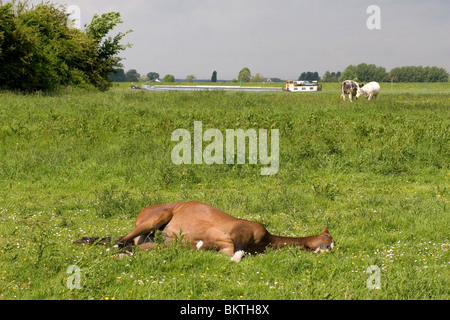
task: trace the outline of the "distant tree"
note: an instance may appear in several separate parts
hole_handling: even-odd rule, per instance
[[[328,71],[326,71],[323,76],[322,79],[323,82],[333,82],[333,80],[331,76],[331,73]]]
[[[313,76],[312,80],[315,81],[320,81],[321,79],[318,72],[314,72],[313,75]]]
[[[362,63],[358,65],[353,69],[356,75],[360,82],[372,82],[370,81],[384,82],[389,81],[389,75],[384,67],[377,67],[376,65],[372,64],[370,64]]]
[[[346,80],[351,80],[359,82],[358,78],[356,74],[355,67],[351,65],[344,70],[339,78],[339,82],[342,82]]]
[[[384,67],[377,66],[374,64],[370,64],[362,63],[356,66],[352,65],[348,66],[344,71],[339,77],[339,81],[349,80],[353,80],[358,82],[365,83],[373,81],[380,82],[386,82],[390,80],[389,74]]]
[[[239,73],[238,77],[238,81],[245,82],[250,82],[251,78],[251,73],[249,69],[250,68],[244,67]]]
[[[375,80],[373,79],[374,69],[375,65],[370,65],[370,66],[364,63],[362,63],[358,65],[354,68],[357,79],[361,82],[369,82]]]
[[[307,71],[309,72],[302,72],[298,79],[300,81],[319,81],[320,79],[318,72],[311,72]]]
[[[162,80],[162,82],[175,82],[175,77],[172,75],[168,74],[167,76],[166,74]]]
[[[375,70],[374,77],[372,81],[385,82],[386,82],[390,81],[390,77],[389,74],[384,67],[377,67]]]
[[[403,67],[398,67],[394,68],[390,71],[390,75],[393,75],[396,82],[447,82],[449,75],[445,69],[434,66],[433,67],[411,66],[405,66]]]
[[[217,82],[217,71],[213,71],[212,77],[211,78],[211,82]]]
[[[391,75],[393,75],[396,82],[413,82],[414,67],[412,66],[406,66],[402,67],[399,67],[393,68],[390,72]]]
[[[125,73],[125,77],[127,82],[139,82],[140,78],[140,74],[134,69],[131,69]]]
[[[435,66],[431,67],[425,67],[424,70],[426,74],[425,81],[426,82],[447,82],[449,77],[449,75],[447,71],[443,68],[439,68]]]
[[[192,82],[197,78],[193,75],[188,75],[186,78],[187,82]]]
[[[256,73],[251,79],[252,82],[263,82],[265,80],[264,76],[259,73]]]
[[[149,81],[154,81],[159,79],[160,75],[158,73],[154,72],[151,72],[147,74],[148,80]]]
[[[323,76],[321,80],[323,82],[327,82],[331,83],[334,82],[338,82],[339,78],[341,74],[341,72],[334,72],[326,71]]]
[[[116,68],[118,69],[114,69],[112,73],[110,74],[109,79],[112,82],[126,82],[125,72],[124,69],[120,68]]]

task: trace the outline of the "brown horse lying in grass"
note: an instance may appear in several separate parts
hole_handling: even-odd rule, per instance
[[[123,246],[133,244],[145,250],[155,248],[155,244],[150,241],[150,235],[160,229],[168,244],[176,238],[182,238],[183,243],[188,241],[191,247],[204,250],[215,250],[223,252],[232,257],[232,261],[239,262],[245,253],[263,253],[267,247],[276,248],[287,246],[299,246],[303,249],[317,253],[331,250],[334,246],[334,242],[328,231],[328,227],[324,228],[321,234],[307,237],[283,237],[270,234],[262,224],[237,218],[209,205],[198,202],[177,202],[167,204],[153,205],[143,209],[136,219],[135,228],[128,234],[119,238],[116,242]]]

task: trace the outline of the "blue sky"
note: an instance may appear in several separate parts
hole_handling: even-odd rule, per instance
[[[185,78],[188,74],[200,79],[208,79],[215,69],[218,73],[218,78],[232,80],[243,67],[248,67],[253,74],[260,73],[266,77],[276,77],[284,79],[296,79],[303,71],[318,71],[322,76],[325,71],[343,71],[349,64],[370,63],[385,67],[388,71],[394,67],[409,65],[438,66],[450,71],[450,0],[419,1],[415,0],[342,0],[338,1],[326,0],[316,1],[293,0],[287,1],[260,0],[55,0],[55,2],[80,6],[83,25],[89,22],[94,13],[120,11],[124,22],[116,31],[134,30],[125,40],[134,46],[123,53],[125,70],[136,69],[142,74],[157,72],[162,76],[172,73],[177,78]],[[378,5],[381,11],[381,30],[369,30],[365,24],[371,15],[366,12],[369,5]]]

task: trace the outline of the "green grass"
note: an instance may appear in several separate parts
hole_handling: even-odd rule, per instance
[[[450,84],[396,84],[392,93],[387,83],[378,101],[371,103],[361,99],[352,104],[339,101],[339,84],[325,84],[323,92],[310,94],[226,92],[141,92],[119,87],[104,93],[76,90],[53,96],[0,93],[0,299],[283,299],[449,299],[449,238]],[[117,250],[108,246],[78,247],[71,243],[82,236],[110,236],[114,239],[130,231],[140,210],[147,205],[180,200],[196,200],[211,204],[235,216],[261,222],[274,234],[292,236],[316,234],[327,224],[338,246],[331,254],[315,255],[292,247],[244,258],[240,264],[231,263],[229,257],[214,252],[192,251],[180,245],[148,252],[137,251],[135,255],[119,260],[111,257]],[[171,133],[180,127],[193,131],[193,121],[203,121],[203,129],[280,129],[280,170],[276,176],[262,177],[259,165],[195,165],[175,166],[171,161]],[[370,275],[365,272],[371,264],[381,268],[381,289],[369,290],[365,284]],[[81,290],[69,290],[67,268],[72,265],[81,268]]]

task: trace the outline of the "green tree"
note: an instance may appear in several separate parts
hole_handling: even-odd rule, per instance
[[[87,37],[93,40],[96,47],[96,54],[92,56],[92,59],[90,60],[93,64],[92,72],[88,72],[91,82],[98,88],[104,90],[108,89],[111,86],[108,80],[108,76],[114,68],[122,67],[121,61],[122,59],[117,55],[131,45],[127,44],[121,44],[121,41],[131,30],[124,33],[118,33],[115,37],[107,36],[118,24],[124,23],[122,22],[120,13],[116,12],[111,12],[100,15],[95,14],[90,24],[86,26],[86,32]]]
[[[333,82],[333,79],[332,79],[330,71],[326,71],[323,76],[322,79],[323,82]]]
[[[162,80],[162,82],[175,82],[175,77],[172,75],[168,74],[167,76],[166,74]]]
[[[338,82],[339,80],[340,75],[341,77],[341,72],[334,72],[326,71],[323,76],[321,80],[323,82],[330,82],[328,83],[334,82]]]
[[[120,68],[116,68],[118,69],[114,69],[112,73],[110,74],[109,79],[112,82],[126,82],[126,78],[124,69]]]
[[[239,73],[238,77],[238,81],[245,82],[250,82],[251,78],[251,73],[249,69],[250,68],[244,67]]]
[[[140,74],[135,69],[131,69],[127,71],[125,75],[126,81],[127,82],[139,82],[140,78]]]
[[[390,81],[390,77],[389,74],[384,67],[377,67],[374,73],[374,78],[370,81],[384,82],[388,82]]]
[[[121,67],[119,53],[127,47],[119,43],[125,35],[121,33],[111,39],[106,37],[117,24],[121,22],[119,13],[112,13],[94,17],[90,25],[86,26],[85,32],[68,27],[69,17],[64,7],[49,3],[42,3],[32,6],[27,6],[27,2],[13,1],[0,6],[0,88],[25,91],[46,91],[69,85],[77,85],[84,86],[93,85],[98,88],[104,90],[110,87],[110,76],[116,68]]]
[[[150,79],[147,81],[154,81],[159,79],[160,75],[158,73],[154,72],[151,72],[147,74],[148,79]]]
[[[265,80],[264,76],[259,73],[257,73],[252,77],[251,81],[254,82],[258,82],[256,83],[263,82]]]
[[[431,67],[413,66],[405,66],[403,67],[398,67],[394,68],[390,71],[390,75],[393,75],[396,82],[448,82],[448,72],[444,68],[440,68],[435,66]]]
[[[298,79],[300,81],[319,81],[320,79],[318,72],[313,72],[307,71],[309,72],[302,72]]]
[[[30,9],[17,1],[0,6],[0,28],[1,40],[0,45],[1,49],[0,64],[0,86],[9,89],[28,91],[45,90],[52,90],[61,85],[86,82],[87,78],[83,76],[78,68],[77,59],[85,56],[84,50],[76,43],[83,36],[78,31],[67,28],[67,16],[62,10],[57,10],[54,6],[39,4]]]
[[[212,77],[211,78],[211,82],[217,82],[217,71],[213,71]]]
[[[439,67],[434,66],[432,67],[426,67],[424,71],[425,75],[426,74],[425,78],[425,82],[448,82],[449,75],[447,71],[443,68],[439,68]]]
[[[357,78],[362,82],[369,82],[373,81],[382,82],[389,81],[389,75],[386,71],[386,69],[382,67],[378,67],[374,64],[370,64],[362,63],[353,68]]]
[[[356,72],[356,67],[351,65],[344,70],[339,78],[339,82],[342,82],[346,80],[351,80],[359,82]]]
[[[390,72],[390,75],[394,76],[395,81],[398,82],[408,82],[410,78],[410,76],[408,73],[409,67],[395,67],[397,68],[393,68]]]
[[[194,75],[188,75],[186,78],[187,82],[192,82],[196,79]]]

